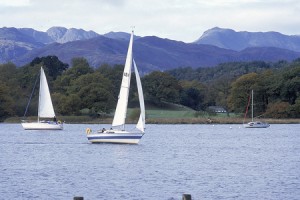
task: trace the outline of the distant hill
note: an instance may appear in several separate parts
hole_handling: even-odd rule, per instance
[[[44,46],[44,44],[25,34],[21,33],[18,29],[14,28],[7,28],[5,27],[0,29],[0,63],[4,63],[10,61],[14,58],[20,57],[21,56],[34,49],[40,48]]]
[[[37,31],[31,28],[25,28],[15,29],[17,30],[21,33],[22,33],[32,38],[36,41],[40,42],[44,44],[48,44],[56,42],[59,43],[65,43],[67,42],[80,40],[89,39],[99,36],[100,35],[93,31],[86,31],[82,29],[78,29],[72,28],[68,29],[63,27],[51,27],[45,32]]]
[[[32,61],[36,57],[55,55],[62,61],[70,64],[72,58],[77,57],[85,57],[93,67],[97,67],[104,63],[113,64],[124,64],[128,45],[129,34],[122,32],[111,32],[102,36],[92,31],[87,31],[80,29],[67,29],[63,27],[53,27],[44,32],[39,31],[29,28],[23,28],[21,29],[0,27],[0,63],[4,63],[10,61],[20,66],[24,65]],[[249,47],[237,37],[231,37],[231,42],[225,43],[220,39],[215,41],[220,42],[213,45],[190,43],[186,43],[152,36],[142,37],[136,36],[133,49],[135,59],[142,72],[147,72],[155,70],[167,70],[182,67],[193,67],[193,68],[214,66],[220,63],[236,61],[249,61],[258,60],[265,61],[292,60],[300,57],[300,52],[290,50],[283,48],[265,46],[259,47]],[[234,50],[224,47],[230,44],[235,44],[235,48],[240,48],[243,50]],[[245,48],[238,47],[243,44]],[[223,45],[223,48],[218,47]],[[232,33],[232,30],[228,32]]]
[[[103,35],[105,36],[105,37],[113,39],[119,39],[128,40],[128,42],[130,38],[130,34],[129,33],[119,32],[110,32]]]
[[[204,32],[202,36],[196,41],[193,43],[200,44],[205,44],[217,46],[221,48],[224,48],[239,51],[251,47],[273,47],[291,50],[291,51],[295,51],[300,52],[300,35],[294,35],[290,36],[286,35],[276,32],[246,32],[248,31],[237,32],[231,29],[224,29],[216,27]]]
[[[220,63],[235,61],[244,61],[261,60],[268,61],[287,60],[289,61],[300,57],[300,53],[295,52],[283,49],[267,47],[261,48],[248,48],[242,51],[236,51],[224,49],[209,45],[190,44],[151,36],[152,37],[143,37],[135,40],[133,49],[134,57],[139,67],[143,72],[147,72],[155,70],[166,70],[175,68],[188,66],[196,68],[197,67],[201,67],[214,66]],[[23,65],[29,62],[36,57],[40,57],[50,55],[57,55],[62,62],[70,63],[72,58],[77,57],[85,57],[89,62],[91,66],[97,67],[104,63],[113,64],[124,64],[129,41],[124,40],[107,38],[107,37],[100,36],[98,37],[86,40],[80,40],[61,44],[55,43],[39,48],[32,50],[25,54],[12,60],[12,61],[18,65]]]
[[[50,44],[38,49],[33,50],[22,56],[12,61],[18,65],[22,65],[26,63],[36,57],[40,57],[50,55],[54,55],[58,56],[61,61],[65,62],[70,63],[72,58],[77,57],[85,57],[89,61],[90,65],[97,67],[101,63],[115,64],[116,63],[123,63],[126,55],[127,48],[128,42],[126,41],[114,40],[103,36],[99,36],[88,40],[80,40],[66,43],[62,44],[56,43]]]
[[[64,43],[74,41],[88,39],[99,36],[100,35],[92,31],[85,31],[81,29],[77,29],[71,28],[72,29],[67,29],[63,27],[53,27],[49,29],[45,32],[37,31],[31,28],[19,28],[19,29],[11,27],[10,28],[4,27],[0,29],[0,63],[3,63],[17,59],[27,53],[34,49],[38,49],[48,44],[51,44],[56,42],[60,43]]]

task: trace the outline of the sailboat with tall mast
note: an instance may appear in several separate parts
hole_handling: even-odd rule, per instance
[[[112,128],[109,130],[102,130],[94,132],[89,128],[86,129],[87,137],[90,142],[95,143],[116,143],[133,144],[137,144],[145,133],[145,109],[143,93],[142,86],[138,70],[132,54],[133,42],[133,38],[134,34],[132,30],[130,38],[128,50],[126,58],[120,90],[117,104],[112,124]],[[140,108],[140,114],[139,119],[136,125],[136,129],[133,131],[129,131],[125,130],[125,126],[127,111],[130,83],[132,66],[133,66],[135,74],[137,86]]]
[[[37,122],[28,122],[24,120],[22,120],[22,125],[25,130],[62,130],[63,128],[63,124],[59,121],[56,120],[55,114],[51,98],[50,92],[45,74],[43,67],[41,67],[40,72],[40,85],[39,92],[38,113],[38,117]],[[24,116],[26,115],[26,112],[28,107],[30,103],[30,99],[27,106]],[[53,119],[53,121],[49,120],[49,119]],[[44,119],[48,119],[48,120],[44,120]]]
[[[244,124],[245,129],[246,128],[268,128],[270,125],[268,123],[259,121],[254,121],[254,105],[253,101],[254,97],[253,99],[254,94],[252,89],[251,94],[251,119],[252,119],[250,123]],[[250,101],[250,97],[249,99],[245,115],[244,120],[246,117]]]

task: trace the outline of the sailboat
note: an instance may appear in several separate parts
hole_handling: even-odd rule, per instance
[[[28,122],[24,120],[22,121],[22,125],[25,130],[61,130],[63,129],[63,125],[60,121],[56,121],[55,113],[54,110],[52,102],[48,85],[46,77],[43,69],[41,66],[40,75],[40,85],[39,92],[38,113],[38,117],[37,122]],[[49,119],[49,118],[53,119],[52,121],[48,120],[41,120],[41,118],[45,118]],[[27,106],[25,113],[25,115],[31,99],[30,99]]]
[[[252,116],[254,116],[253,107],[253,89],[251,92],[251,115],[252,121],[246,124],[244,124],[244,127],[247,128],[268,128],[270,125],[267,123],[259,121],[254,121],[254,117]],[[247,114],[248,108],[250,101],[250,99],[249,99],[245,115],[244,120]]]
[[[94,133],[89,127],[86,130],[88,140],[93,143],[116,143],[133,144],[137,144],[145,133],[145,110],[143,92],[140,78],[138,70],[132,54],[133,38],[134,33],[132,31],[129,44],[123,75],[117,104],[112,124],[112,129],[108,130],[103,129]],[[128,102],[132,65],[134,69],[136,80],[138,92],[139,101],[140,105],[140,114],[139,119],[136,125],[136,129],[129,131],[125,130],[125,124]]]

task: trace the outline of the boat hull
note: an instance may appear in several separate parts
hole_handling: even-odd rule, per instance
[[[47,122],[24,122],[26,123],[21,123],[24,129],[27,130],[63,130],[63,124],[59,123]]]
[[[246,124],[244,124],[245,129],[246,128],[268,128],[270,125],[268,123],[260,122],[250,122]]]
[[[138,144],[144,133],[138,133],[120,132],[105,132],[103,133],[96,133],[90,134],[92,133],[87,134],[87,139],[88,137],[89,142],[94,143],[110,143],[129,144]]]

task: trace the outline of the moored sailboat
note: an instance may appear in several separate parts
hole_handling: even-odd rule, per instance
[[[268,128],[270,125],[268,123],[260,121],[254,121],[254,114],[253,109],[254,111],[253,100],[253,89],[251,92],[251,119],[252,119],[250,123],[244,124],[245,129],[246,128]],[[249,99],[245,115],[244,119],[245,118],[247,114],[248,108],[250,101],[250,99]]]
[[[140,78],[138,70],[132,54],[133,40],[133,31],[131,35],[127,54],[122,80],[118,101],[115,112],[114,117],[112,124],[112,128],[109,130],[102,130],[94,132],[88,128],[86,130],[88,140],[93,143],[116,143],[133,144],[137,144],[145,133],[145,110],[143,92]],[[131,71],[132,65],[133,65],[135,73],[137,85],[139,101],[140,105],[140,116],[138,121],[136,125],[136,130],[132,131],[125,131],[125,123],[127,111],[129,92],[130,87]]]
[[[53,106],[49,89],[46,77],[43,69],[41,66],[40,75],[40,85],[39,92],[38,113],[38,117],[37,122],[30,122],[23,120],[22,121],[22,125],[25,130],[62,130],[63,128],[63,124],[59,121],[56,120],[55,114]],[[24,117],[26,115],[27,107],[25,113]],[[29,106],[30,101],[30,99],[28,104]],[[48,120],[50,119],[54,119],[52,120]]]

